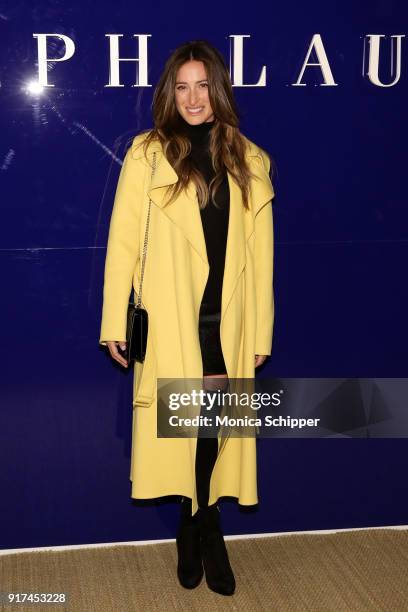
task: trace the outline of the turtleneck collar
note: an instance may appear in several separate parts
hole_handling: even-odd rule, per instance
[[[180,115],[181,124],[184,130],[190,139],[196,141],[203,141],[208,137],[211,130],[215,123],[215,119],[209,122],[204,122],[197,124],[190,124]]]

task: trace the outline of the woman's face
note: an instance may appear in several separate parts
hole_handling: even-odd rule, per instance
[[[189,123],[193,125],[214,120],[214,114],[209,101],[208,92],[208,84],[206,72],[203,62],[195,60],[191,60],[182,65],[179,69],[176,76],[175,95],[175,101],[177,109],[182,117]]]

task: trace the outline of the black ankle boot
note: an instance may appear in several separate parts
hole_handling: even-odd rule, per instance
[[[178,559],[177,574],[181,585],[186,588],[191,589],[197,587],[201,581],[204,573],[201,557],[200,544],[200,532],[197,513],[191,517],[192,507],[192,502],[190,498],[183,498],[181,504],[181,518],[177,533],[176,540],[178,555]]]
[[[198,515],[201,537],[201,551],[207,584],[211,590],[223,595],[232,595],[235,590],[235,578],[230,564],[226,547],[220,525],[220,512],[216,503],[211,506],[203,507],[198,509]]]

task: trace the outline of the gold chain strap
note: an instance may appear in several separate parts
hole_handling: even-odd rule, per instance
[[[151,200],[149,196],[149,202],[145,233],[143,248],[141,275],[138,295],[136,307],[140,308],[141,302],[141,297],[142,285],[144,273],[145,261],[146,257],[148,236],[148,231],[150,218]],[[153,158],[152,179],[156,168],[156,151],[153,154]]]

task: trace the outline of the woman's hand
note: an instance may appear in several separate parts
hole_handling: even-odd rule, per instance
[[[255,355],[255,368],[263,364],[267,357],[267,355]]]
[[[107,341],[107,345],[109,349],[111,357],[123,366],[126,367],[128,366],[126,359],[119,353],[118,346],[123,352],[126,348],[127,344],[125,341]]]

